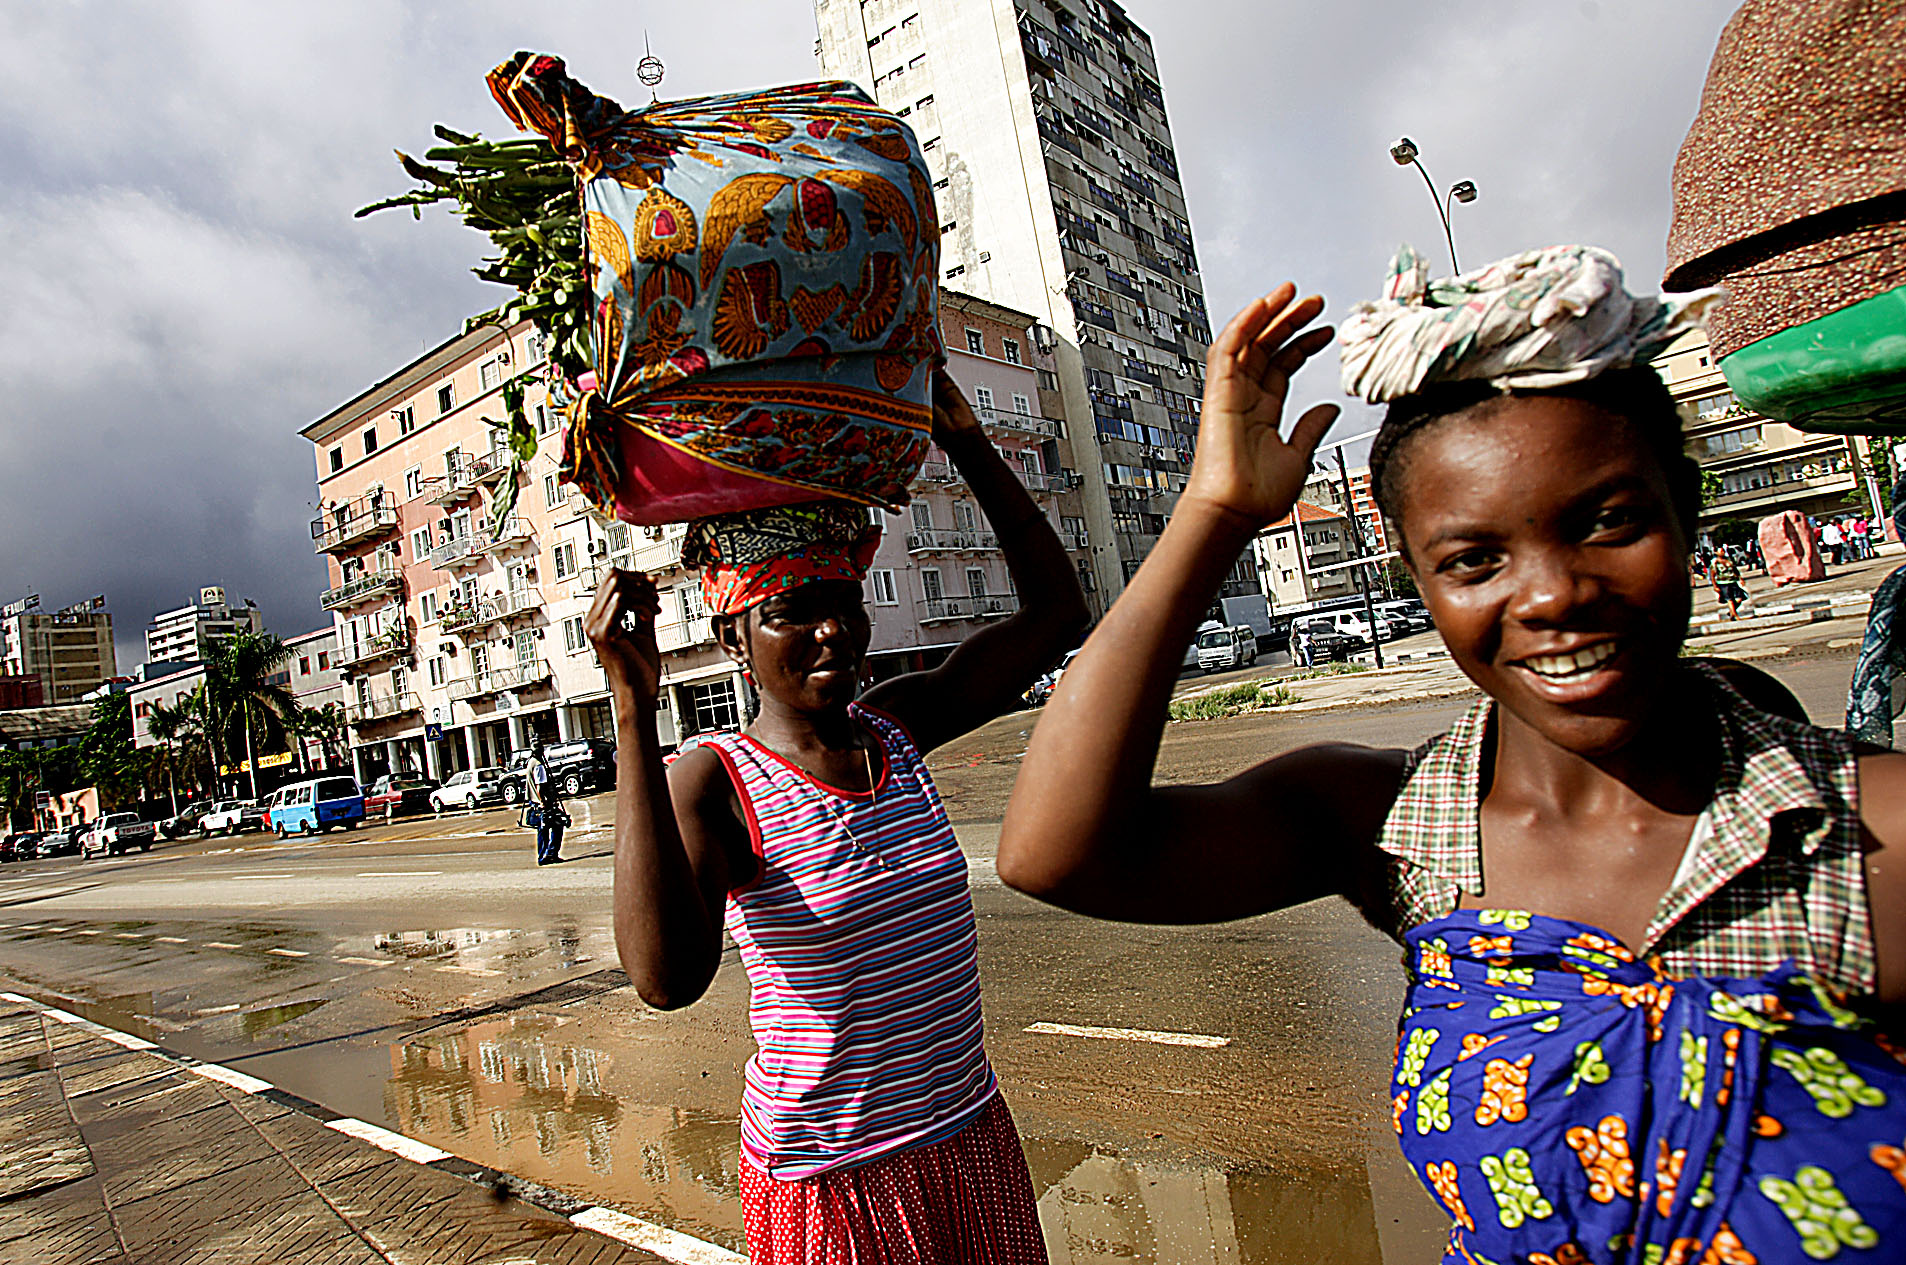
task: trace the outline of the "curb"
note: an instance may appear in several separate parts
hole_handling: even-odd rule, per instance
[[[746,1265],[748,1257],[691,1236],[463,1158],[428,1143],[402,1135],[372,1123],[341,1115],[315,1102],[243,1072],[167,1050],[157,1044],[14,992],[0,992],[0,1000],[28,1007],[44,1016],[130,1050],[155,1055],[186,1071],[300,1113],[340,1133],[417,1164],[464,1179],[492,1194],[504,1194],[568,1220],[571,1224],[682,1265]]]

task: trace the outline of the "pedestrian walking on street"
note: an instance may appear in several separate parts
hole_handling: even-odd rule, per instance
[[[539,739],[532,743],[531,760],[526,771],[537,820],[537,856],[539,866],[561,862],[560,849],[564,832],[569,820],[561,805],[560,788],[547,767],[544,743]]]
[[[1391,1089],[1393,1120],[1410,1165],[1453,1220],[1447,1260],[1800,1262],[1842,1252],[1897,1260],[1906,1242],[1906,1070],[1860,1012],[1899,1018],[1906,1006],[1906,757],[1761,709],[1729,680],[1798,715],[1790,697],[1766,674],[1682,658],[1691,606],[1687,556],[1700,503],[1699,470],[1685,453],[1675,403],[1648,358],[1697,321],[1709,298],[1628,296],[1612,255],[1567,247],[1531,252],[1429,287],[1427,271],[1405,250],[1381,300],[1355,308],[1342,334],[1345,387],[1389,408],[1370,455],[1373,491],[1453,658],[1486,695],[1446,733],[1410,753],[1333,745],[1288,751],[1216,785],[1147,785],[1179,659],[1196,619],[1254,533],[1290,512],[1335,408],[1312,408],[1279,437],[1290,376],[1329,339],[1309,326],[1323,308],[1285,285],[1241,312],[1211,346],[1194,468],[1163,535],[1067,672],[1033,735],[1001,833],[997,873],[1011,886],[1082,913],[1130,921],[1197,923],[1247,917],[1336,893],[1404,946],[1409,979]]]
[[[1739,618],[1739,604],[1747,599],[1747,592],[1741,583],[1739,566],[1729,549],[1724,548],[1719,551],[1710,565],[1709,580],[1716,594],[1717,604],[1726,608],[1726,618],[1733,620]]]
[[[663,1009],[685,1006],[703,995],[720,959],[724,921],[751,981],[751,1024],[760,1049],[744,1069],[740,1190],[750,1260],[758,1265],[840,1261],[1042,1265],[1046,1258],[1024,1152],[983,1047],[975,926],[965,861],[924,761],[925,753],[1018,706],[1021,693],[1076,643],[1088,616],[1072,564],[1047,520],[989,441],[957,387],[936,376],[933,438],[963,476],[995,532],[1022,603],[1017,613],[968,636],[939,668],[883,681],[856,700],[871,629],[861,587],[879,537],[864,507],[838,502],[723,516],[691,523],[682,558],[697,567],[719,644],[755,685],[761,711],[741,734],[717,734],[687,748],[665,773],[653,718],[661,666],[654,629],[660,598],[646,575],[618,570],[602,585],[586,623],[615,700],[619,728],[614,911],[619,957],[644,1000]]]
[[[1838,520],[1829,519],[1822,525],[1820,539],[1822,546],[1830,555],[1829,560],[1837,566],[1845,562],[1844,546],[1844,535]]]

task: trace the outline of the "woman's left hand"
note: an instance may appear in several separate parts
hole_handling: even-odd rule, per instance
[[[944,368],[935,370],[932,384],[933,406],[932,440],[943,447],[950,436],[983,433],[981,424],[960,389]]]

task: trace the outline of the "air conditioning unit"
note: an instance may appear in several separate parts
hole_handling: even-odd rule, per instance
[[[664,529],[661,525],[651,525],[644,528],[644,533],[647,539],[654,541],[659,541],[663,539],[665,534]]]
[[[593,557],[606,556],[609,551],[607,541],[591,539],[588,543],[588,556]]]

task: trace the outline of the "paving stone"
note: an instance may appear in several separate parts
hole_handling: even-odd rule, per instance
[[[312,1197],[311,1188],[277,1158],[254,1164],[242,1172],[221,1173],[164,1189],[144,1197],[113,1205],[130,1256],[143,1264],[155,1265],[183,1258],[214,1238],[241,1244],[253,1225],[270,1217],[273,1211]],[[349,1227],[337,1219],[339,1233],[349,1234]]]
[[[118,1051],[113,1055],[77,1063],[63,1063],[62,1074],[68,1098],[73,1098],[143,1081],[147,1081],[177,1074],[169,1064],[137,1052]]]
[[[282,1150],[304,1178],[320,1188],[351,1174],[366,1172],[398,1161],[386,1153],[301,1115],[288,1112],[277,1117],[254,1122],[254,1126],[270,1142]]]
[[[84,1262],[121,1260],[118,1242],[96,1181],[86,1178],[9,1201],[0,1210],[0,1263],[31,1262],[35,1265],[79,1265]]]
[[[55,1072],[43,1072],[6,1081],[0,1094],[0,1199],[16,1198],[37,1189],[57,1185],[92,1174],[93,1168],[86,1148],[70,1116]]]
[[[382,1162],[372,1167],[344,1174],[320,1185],[320,1190],[353,1224],[361,1227],[385,1220],[419,1215],[423,1209],[468,1195],[489,1198],[466,1182],[380,1152]]]
[[[584,1244],[592,1248],[601,1242],[600,1237],[517,1201],[478,1204],[457,1200],[417,1210],[414,1214],[359,1228],[375,1247],[399,1265],[510,1265],[527,1260],[539,1263],[560,1261]],[[632,1261],[654,1259],[632,1252],[621,1259]]]
[[[180,1118],[186,1114],[225,1104],[211,1083],[193,1074],[181,1071],[168,1071],[152,1078],[72,1100],[73,1113],[90,1137],[101,1137],[136,1129],[151,1121]]]
[[[223,1103],[217,1107],[176,1119],[151,1122],[135,1132],[123,1132],[101,1140],[89,1126],[84,1132],[109,1197],[115,1205],[250,1165],[283,1162],[271,1145]]]

